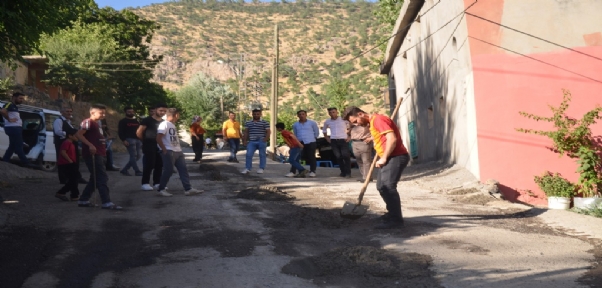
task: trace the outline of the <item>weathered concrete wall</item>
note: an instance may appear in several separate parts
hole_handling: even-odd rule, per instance
[[[420,22],[413,23],[409,33],[404,41],[393,66],[392,72],[395,82],[398,99],[405,99],[400,109],[398,121],[406,145],[411,149],[408,128],[408,123],[415,122],[418,157],[413,160],[418,162],[442,160],[448,163],[456,163],[469,169],[475,176],[479,177],[478,150],[476,143],[476,132],[474,97],[472,86],[471,60],[467,37],[466,18],[459,16],[464,8],[461,1],[438,1],[428,0],[422,8]],[[452,22],[439,31],[436,31],[451,19]],[[433,37],[427,37],[434,32]]]
[[[519,110],[546,116],[552,115],[547,104],[557,106],[562,98],[562,89],[569,89],[574,96],[568,114],[579,119],[585,112],[602,103],[602,61],[544,42],[472,16],[467,16],[469,36],[475,37],[469,39],[474,76],[474,83],[480,171],[481,179],[494,178],[500,181],[503,193],[510,199],[536,204],[546,204],[545,197],[532,178],[547,170],[560,173],[572,181],[578,180],[575,161],[565,157],[561,158],[547,149],[551,142],[544,137],[528,135],[517,132],[515,128],[529,128],[550,129],[551,125],[535,122],[518,115]],[[597,57],[602,59],[602,19],[598,15],[602,8],[602,1],[594,0],[569,1],[565,0],[491,0],[478,2],[468,12]],[[602,135],[602,122],[593,127],[594,135]],[[469,5],[475,1],[465,0],[465,5]],[[523,54],[519,55],[503,49],[507,49]]]

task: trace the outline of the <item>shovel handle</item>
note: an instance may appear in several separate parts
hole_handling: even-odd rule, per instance
[[[372,174],[376,163],[380,157],[376,154],[372,162],[368,173],[365,178],[365,180],[358,197],[358,204],[356,205],[361,205],[364,195],[367,189],[367,187],[369,183],[372,178]],[[395,118],[400,108],[401,103],[403,102],[404,98],[400,98],[397,103],[395,108],[391,116],[391,118]]]

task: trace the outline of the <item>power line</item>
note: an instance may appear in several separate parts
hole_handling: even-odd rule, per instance
[[[575,75],[597,82],[602,84],[602,81],[590,77],[570,70],[564,68],[560,66],[549,63],[535,58],[521,53],[492,43],[486,41],[472,36],[467,36],[470,38],[499,48],[504,50],[530,59],[541,63],[549,66],[554,67]]]
[[[150,63],[158,63],[161,61],[157,60],[138,60],[134,61],[114,62],[84,62],[68,61],[65,63],[79,64],[100,65],[138,65]]]
[[[602,58],[597,57],[593,55],[582,52],[566,46],[545,39],[531,34],[502,24],[485,18],[474,14],[470,13],[467,12],[466,14],[490,23],[498,25],[505,28],[516,32],[542,41],[571,51],[594,59],[602,61]]]
[[[424,38],[417,42],[416,44],[397,54],[396,57],[402,56],[403,55],[408,51],[416,47],[420,44],[425,41],[438,32],[455,20],[457,18],[464,15],[468,9],[469,9],[476,4],[478,0],[475,0],[475,1],[460,13],[455,16],[450,20],[434,32],[428,35]]]

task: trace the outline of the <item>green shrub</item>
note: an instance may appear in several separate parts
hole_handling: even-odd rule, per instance
[[[535,176],[534,180],[538,185],[544,192],[548,197],[565,197],[570,198],[574,196],[576,188],[574,184],[564,178],[558,173],[553,174],[547,170],[542,176]]]

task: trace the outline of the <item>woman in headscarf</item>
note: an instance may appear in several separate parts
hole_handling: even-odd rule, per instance
[[[194,116],[192,119],[192,123],[190,126],[190,130],[192,142],[192,146],[195,156],[192,162],[198,162],[202,159],[202,155],[204,146],[203,138],[205,132],[206,132],[204,128],[200,126],[202,119],[200,116]]]

